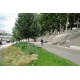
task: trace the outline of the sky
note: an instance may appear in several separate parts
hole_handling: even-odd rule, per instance
[[[15,22],[17,18],[18,13],[0,13],[0,30],[4,30],[8,33],[12,33],[12,29],[14,26]]]

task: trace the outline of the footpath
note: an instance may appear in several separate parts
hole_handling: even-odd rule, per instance
[[[53,53],[62,57],[75,63],[79,65],[80,65],[80,50],[78,50],[67,48],[61,47],[57,45],[53,45],[49,43],[44,43],[43,47],[40,43],[41,42],[33,42],[33,44],[37,45],[35,46],[41,47],[47,50],[48,51]]]
[[[0,50],[1,50],[8,47],[9,46],[13,44],[9,43],[6,43],[8,44],[2,45],[0,46]]]

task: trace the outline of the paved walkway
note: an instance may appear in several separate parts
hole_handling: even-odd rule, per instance
[[[2,50],[2,49],[7,47],[13,44],[9,43],[6,43],[8,44],[2,45],[0,46],[0,50]]]
[[[71,49],[58,46],[49,44],[44,44],[42,47],[40,43],[34,43],[34,44],[43,48],[55,54],[67,59],[71,61],[80,65],[80,51],[78,50]]]

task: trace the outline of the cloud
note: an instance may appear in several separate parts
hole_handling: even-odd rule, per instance
[[[14,27],[15,21],[17,17],[18,13],[5,13],[7,14],[3,13],[4,14],[0,13],[0,29],[2,29],[9,33],[12,33],[12,28]]]

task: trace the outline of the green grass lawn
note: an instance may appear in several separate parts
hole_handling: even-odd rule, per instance
[[[38,66],[74,66],[78,65],[74,63],[61,57],[54,54],[45,50],[41,48],[37,50],[39,50],[39,57],[38,61],[36,61],[35,65]]]
[[[26,53],[30,54],[37,53],[38,55],[38,60],[33,62],[30,64],[28,65],[41,66],[76,66],[78,65],[74,63],[61,57],[56,55],[41,48],[37,48],[35,45],[28,43],[20,43],[13,45],[16,46],[22,50],[26,55]]]

